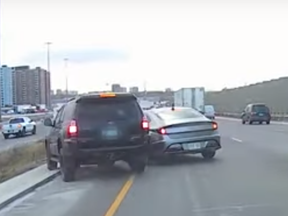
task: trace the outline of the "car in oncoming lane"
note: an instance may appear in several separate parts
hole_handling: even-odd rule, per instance
[[[18,137],[24,136],[29,133],[32,134],[36,134],[36,123],[28,117],[18,117],[14,118],[11,118],[7,123],[3,123],[1,127],[1,130],[4,137],[4,139],[8,139],[10,136],[11,135]]]
[[[173,109],[165,107],[167,108],[154,109],[144,112],[150,124],[150,140],[152,149],[151,154],[153,158],[167,154],[201,154],[206,159],[212,159],[215,155],[217,150],[221,149],[221,139],[218,130],[218,124],[215,122],[207,118],[197,111],[191,108],[183,107],[173,107]]]

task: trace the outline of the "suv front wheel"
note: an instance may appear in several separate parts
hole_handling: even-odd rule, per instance
[[[47,169],[51,171],[54,170],[56,170],[58,166],[58,163],[55,161],[51,160],[51,154],[49,148],[50,147],[46,144],[45,148],[46,154],[46,159]]]

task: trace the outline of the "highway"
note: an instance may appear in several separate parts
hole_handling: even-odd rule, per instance
[[[218,122],[222,137],[222,144],[223,148],[213,161],[205,161],[199,156],[187,157],[181,157],[169,164],[151,164],[143,175],[133,176],[123,163],[110,170],[99,170],[94,167],[84,167],[79,171],[76,182],[70,183],[63,183],[59,177],[43,187],[7,208],[0,215],[4,216],[14,216],[18,215],[29,216],[113,216],[162,216],[174,216],[178,215],[185,216],[269,216],[288,216],[288,125],[271,123],[271,125],[242,125],[239,120],[227,120],[218,118]]]
[[[45,137],[45,136],[49,130],[49,128],[45,127],[42,122],[37,122],[37,130],[36,135],[27,135],[24,137],[17,138],[13,137],[12,137],[9,139],[5,140],[1,132],[0,137],[0,151],[2,151],[8,148],[12,148],[21,146],[25,145],[30,144]]]

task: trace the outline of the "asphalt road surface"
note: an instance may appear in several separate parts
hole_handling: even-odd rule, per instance
[[[9,216],[21,215],[26,216],[113,216],[177,216],[272,216],[288,216],[288,125],[275,124],[267,125],[242,125],[240,121],[230,120],[218,120],[222,136],[223,149],[218,154],[214,160],[208,162],[197,156],[181,157],[175,161],[165,165],[154,164],[150,165],[145,173],[141,175],[133,176],[125,165],[121,164],[110,170],[99,170],[94,167],[86,167],[81,169],[78,174],[77,181],[72,183],[64,183],[58,178],[21,200],[6,208],[0,215]]]
[[[25,137],[15,138],[17,137],[12,137],[9,139],[5,140],[1,132],[0,137],[0,151],[2,151],[6,149],[11,148],[17,147],[25,145],[30,144],[40,139],[44,138],[47,133],[49,129],[50,128],[45,127],[42,122],[37,122],[37,131],[35,135],[26,135]]]

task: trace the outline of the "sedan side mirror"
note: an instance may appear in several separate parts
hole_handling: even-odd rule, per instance
[[[53,123],[51,119],[52,118],[46,118],[44,121],[44,125],[48,127],[53,127]]]

